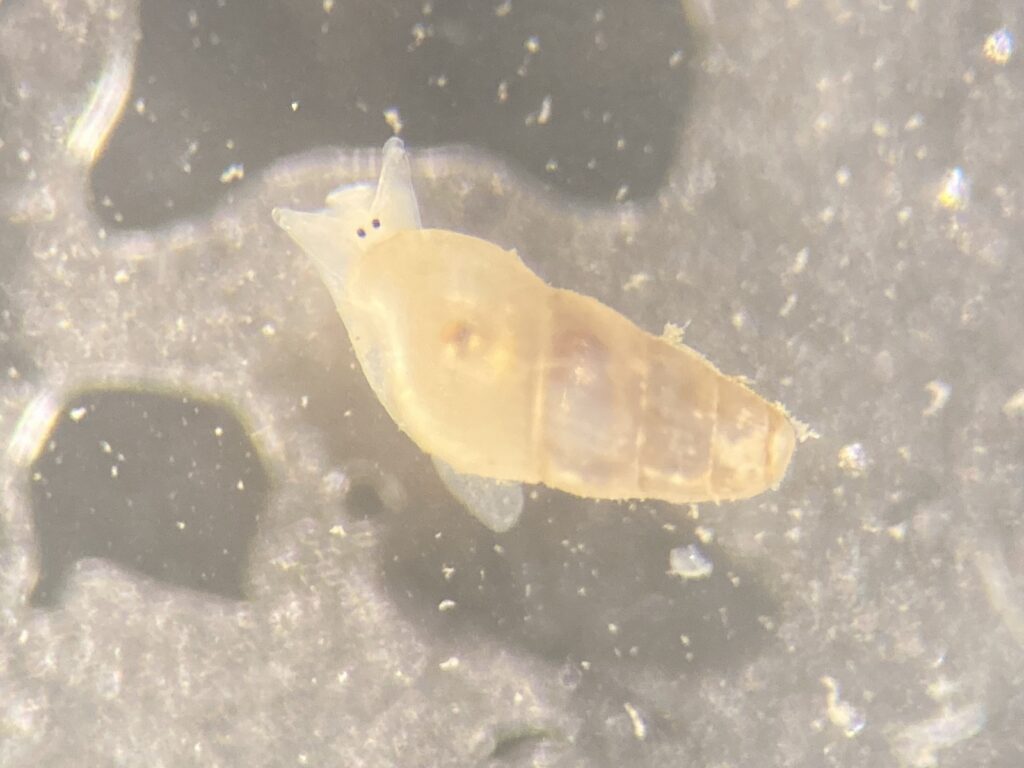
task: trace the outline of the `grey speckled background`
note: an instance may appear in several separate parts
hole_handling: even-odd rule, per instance
[[[3,0],[0,14],[0,764],[164,766],[1021,766],[1024,762],[1024,155],[1024,18],[1018,1],[770,2],[506,2]],[[746,502],[692,509],[590,502],[538,487],[518,528],[499,536],[486,531],[448,498],[424,456],[391,424],[354,365],[344,330],[311,266],[270,222],[273,205],[315,207],[333,185],[376,175],[378,149],[398,119],[410,148],[425,221],[513,246],[549,282],[592,294],[656,333],[667,321],[685,327],[687,342],[787,407],[819,436],[801,444],[782,489]],[[695,545],[713,567],[703,580],[669,574],[670,550]]]

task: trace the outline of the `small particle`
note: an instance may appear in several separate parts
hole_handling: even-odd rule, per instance
[[[787,298],[783,305],[779,310],[779,316],[783,318],[787,317],[795,306],[797,302],[797,298],[795,294],[790,294]]]
[[[262,326],[261,331],[262,335],[268,338],[272,337],[276,335],[276,329],[273,324],[268,322]]]
[[[185,530],[187,524],[183,521],[177,521],[176,523],[176,527],[180,530]]]
[[[545,170],[550,173],[558,172],[557,171],[559,167],[557,160],[551,157],[547,162],[545,166]]]
[[[1019,417],[1024,416],[1024,388],[1018,390],[1006,401],[1002,407],[1002,413],[1008,417]]]
[[[836,172],[835,177],[837,184],[841,187],[846,187],[851,179],[852,174],[849,168],[845,166],[842,166]]]
[[[524,43],[524,48],[531,54],[536,54],[540,49],[540,42],[538,37],[534,35],[528,38]]]
[[[679,66],[683,61],[684,55],[682,50],[677,49],[670,56],[669,61],[669,65],[671,68],[675,68]]]
[[[637,272],[630,276],[623,286],[624,291],[638,290],[651,281],[651,276],[647,273],[643,272]]]
[[[114,280],[115,284],[122,285],[128,283],[130,280],[130,275],[127,270],[119,269],[114,276]]]
[[[736,330],[740,330],[746,325],[746,314],[742,311],[736,311],[731,317],[731,323]]]
[[[618,188],[615,197],[616,202],[621,202],[625,201],[628,196],[630,191],[629,186],[624,184]]]
[[[838,454],[838,467],[851,477],[859,477],[863,475],[867,468],[867,456],[864,447],[861,443],[851,443],[841,448]]]
[[[328,14],[332,12],[335,4],[335,0],[323,0],[322,5],[323,11]]]
[[[1006,65],[1013,54],[1014,48],[1014,38],[1007,28],[1002,28],[989,35],[984,44],[983,51],[986,58],[995,63],[1001,65]]]
[[[849,703],[840,698],[839,686],[836,680],[828,676],[822,676],[819,681],[827,688],[826,704],[828,717],[831,722],[842,729],[845,736],[852,738],[858,735],[863,729],[866,723],[865,717]]]
[[[944,382],[938,380],[934,380],[925,385],[925,389],[931,397],[931,401],[926,408],[922,411],[922,415],[926,417],[932,416],[942,409],[948,402],[951,392],[951,386]]]
[[[549,122],[551,115],[552,96],[546,95],[542,101],[541,109],[537,116],[537,123],[540,125],[545,125]]]
[[[69,413],[69,417],[72,421],[77,423],[83,419],[87,413],[87,409],[84,407],[78,407],[73,409]]]
[[[450,599],[443,599],[438,605],[438,611],[443,612],[450,611],[456,607],[456,602]]]
[[[497,92],[497,99],[499,103],[503,103],[507,102],[509,95],[508,81],[503,80],[499,82]]]
[[[711,543],[714,539],[714,531],[711,529],[704,526],[698,526],[694,529],[694,533],[700,542],[706,545]]]
[[[789,273],[794,275],[801,274],[805,269],[809,260],[809,249],[805,247],[795,254],[793,261],[789,268]]]
[[[299,108],[300,105],[298,101],[293,101],[289,104],[293,112],[297,112]]]
[[[907,527],[906,523],[893,524],[886,529],[887,534],[895,541],[900,542],[904,541],[906,537]]]
[[[116,464],[111,466],[110,472],[111,478],[117,478],[119,474],[118,467]]]
[[[428,38],[433,36],[433,28],[421,23],[415,23],[411,30],[411,34],[413,41],[408,48],[409,51],[412,51],[419,47]]]
[[[643,718],[637,709],[627,701],[623,706],[632,723],[634,736],[638,741],[645,741],[647,733],[647,727]]]
[[[497,17],[502,18],[508,15],[511,11],[512,5],[510,0],[504,0],[499,5],[495,7],[494,12]]]
[[[450,657],[438,665],[441,670],[446,671],[450,671],[458,668],[460,664],[458,657]]]
[[[872,131],[877,138],[886,138],[890,133],[890,129],[887,123],[880,119],[876,119],[872,125]]]
[[[942,187],[937,199],[941,206],[949,210],[962,210],[966,205],[969,197],[970,183],[961,167],[955,167],[946,174]]]
[[[347,536],[347,532],[344,527],[340,524],[335,524],[329,529],[329,533],[333,536],[340,538],[344,538]]]
[[[673,548],[670,553],[669,562],[670,568],[668,573],[684,580],[694,580],[707,578],[713,573],[713,564],[696,544]]]
[[[912,208],[908,207],[902,207],[897,213],[897,219],[900,224],[906,224],[910,219],[912,215]]]
[[[223,428],[219,426],[218,426],[214,428],[214,433],[218,438],[223,436],[224,432]]]
[[[228,166],[220,175],[220,182],[223,184],[228,184],[240,180],[244,178],[244,165],[240,163],[236,163]]]
[[[396,136],[402,132],[403,125],[398,108],[394,107],[383,110],[383,116],[386,122]]]
[[[907,120],[904,126],[904,130],[909,132],[914,131],[922,127],[924,123],[924,117],[919,113],[915,113]]]
[[[240,491],[244,491],[245,487],[244,485],[244,481],[240,479],[236,484],[236,489]]]
[[[146,103],[144,98],[138,98],[134,103],[134,107],[137,114],[141,115],[145,114],[146,108]]]

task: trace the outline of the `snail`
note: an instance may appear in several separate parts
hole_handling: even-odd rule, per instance
[[[525,265],[515,251],[464,233],[422,227],[404,142],[394,136],[384,145],[381,175],[376,188],[366,184],[342,186],[326,197],[326,208],[315,213],[276,208],[273,217],[315,263],[345,325],[356,356],[370,386],[393,420],[433,461],[445,486],[475,517],[496,532],[509,530],[523,509],[522,483],[537,484],[594,499],[657,499],[673,503],[745,499],[779,485],[795,446],[796,430],[782,407],[760,397],[737,378],[725,375],[693,349],[646,332],[619,313],[588,296],[548,285]]]

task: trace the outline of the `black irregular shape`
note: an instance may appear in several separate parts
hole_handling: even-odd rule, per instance
[[[404,127],[401,134],[414,146],[469,143],[498,154],[567,195],[596,203],[652,196],[664,181],[688,105],[693,42],[679,0],[635,0],[628,3],[474,0],[425,3],[421,0],[351,0],[324,12],[322,4],[260,0],[209,0],[186,6],[163,0],[146,0],[141,6],[142,37],[128,109],[93,171],[92,186],[99,212],[111,226],[146,227],[209,209],[234,189],[221,181],[221,174],[233,164],[242,164],[247,178],[280,157],[321,146],[378,147],[391,132],[383,112],[397,107]]]
[[[31,502],[39,552],[39,576],[29,600],[35,606],[53,606],[59,599],[70,570],[80,558],[99,557],[165,582],[233,599],[243,599],[250,543],[268,499],[269,485],[266,471],[241,422],[226,406],[186,395],[128,389],[99,389],[80,392],[70,398],[31,469]]]
[[[528,504],[521,522],[508,533],[496,535],[484,528],[453,502],[425,496],[402,516],[403,523],[385,534],[381,563],[388,590],[398,605],[445,636],[483,632],[552,661],[583,660],[604,673],[628,678],[632,669],[696,673],[732,667],[762,647],[771,639],[767,628],[778,607],[753,576],[712,545],[699,545],[714,566],[707,578],[684,580],[670,572],[670,550],[697,543],[693,524],[674,506],[646,503],[631,512],[626,504],[591,501],[545,490],[546,504]]]

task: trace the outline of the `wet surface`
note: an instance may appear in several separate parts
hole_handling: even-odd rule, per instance
[[[128,110],[90,174],[100,217],[116,228],[153,226],[197,213],[231,197],[216,170],[240,166],[253,175],[278,159],[321,145],[378,146],[392,132],[385,117],[395,110],[404,136],[419,147],[470,142],[504,157],[541,183],[571,197],[595,203],[650,198],[665,181],[688,109],[696,43],[680,5],[663,0],[642,0],[623,7],[593,2],[552,4],[545,2],[361,2],[318,5],[247,0],[182,6],[151,0],[140,7],[141,34]]]
[[[177,395],[131,390],[103,390],[79,393],[70,398],[45,441],[45,447],[30,468],[33,525],[39,548],[39,576],[28,600],[35,606],[56,605],[70,573],[81,558],[102,558],[170,584],[192,588],[231,599],[243,599],[249,551],[260,515],[265,513],[270,482],[239,420],[222,406]]]
[[[539,3],[176,4],[119,2],[0,3],[0,499],[0,764],[105,764],[144,753],[147,764],[535,765],[1019,765],[1024,759],[1019,724],[1024,718],[1024,359],[1016,351],[1024,325],[1021,190],[1022,16],[1014,3],[788,4],[587,5],[556,12]],[[446,493],[430,461],[392,424],[356,365],[343,327],[315,270],[271,223],[272,207],[316,208],[333,186],[377,177],[380,145],[401,120],[425,223],[474,234],[516,251],[544,280],[594,296],[656,334],[668,321],[685,330],[685,342],[787,408],[810,428],[780,489],[744,502],[693,507],[597,502],[530,488],[521,525],[502,535],[485,530]]]

